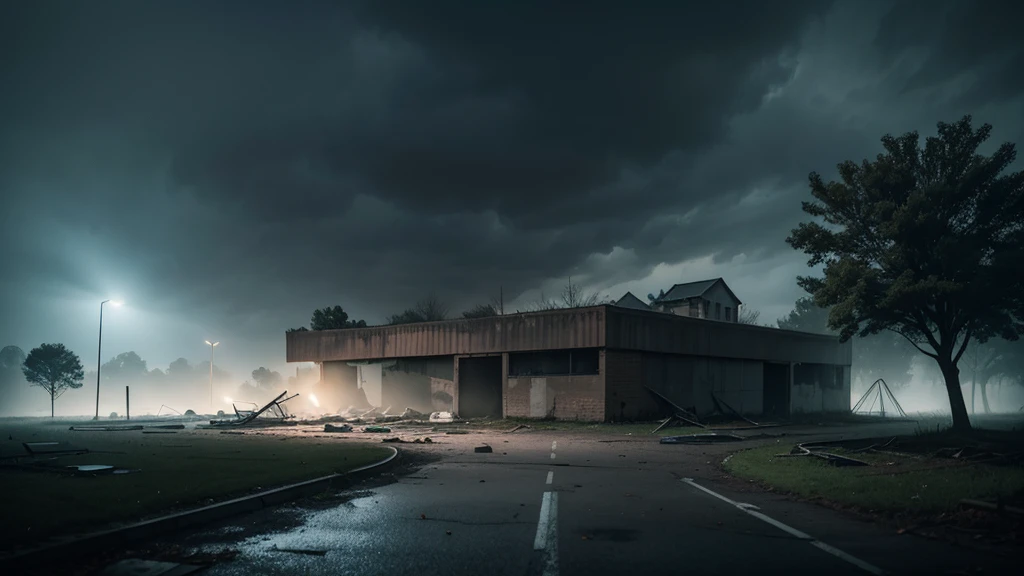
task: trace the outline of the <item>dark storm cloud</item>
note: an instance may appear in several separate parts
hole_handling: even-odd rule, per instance
[[[155,311],[230,330],[280,355],[282,329],[307,322],[312,307],[339,304],[373,323],[434,291],[459,309],[503,291],[508,299],[549,279],[581,274],[599,285],[644,277],[656,264],[715,254],[717,262],[773,257],[789,249],[782,240],[800,216],[808,172],[874,154],[881,133],[930,127],[968,111],[959,105],[921,105],[918,95],[948,81],[942,62],[1004,91],[986,102],[1007,101],[1021,90],[991,72],[1019,52],[995,37],[978,49],[964,36],[955,41],[977,57],[943,57],[943,38],[929,27],[958,34],[947,11],[924,10],[916,22],[902,4],[806,2],[665,3],[629,9],[623,3],[477,2],[225,2],[26,2],[0,7],[0,49],[17,57],[0,60],[4,89],[0,94],[0,178],[5,200],[0,254],[8,264],[3,291],[108,293],[118,288]],[[10,316],[30,323],[32,311],[9,300]],[[911,73],[891,63],[906,52],[918,59]]]
[[[922,64],[917,73],[906,80],[905,90],[915,90],[928,88],[964,73],[973,74],[971,87],[963,96],[970,104],[1017,97],[1024,89],[1024,43],[1021,39],[1020,24],[1024,16],[1024,3],[1009,0],[977,1],[963,0],[905,0],[895,3],[883,19],[878,32],[877,43],[887,56],[895,58],[914,48],[921,50]]]

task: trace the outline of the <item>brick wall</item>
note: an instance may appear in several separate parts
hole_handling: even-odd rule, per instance
[[[507,377],[504,392],[504,404],[507,417],[545,418],[550,417],[561,420],[603,421],[605,404],[603,374],[596,375]]]

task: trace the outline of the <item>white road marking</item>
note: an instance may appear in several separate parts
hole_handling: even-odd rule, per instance
[[[817,540],[811,536],[776,520],[756,510],[757,507],[750,504],[736,502],[726,497],[696,483],[690,478],[683,478],[683,482],[731,505],[754,517],[759,519],[801,540],[806,540],[815,547],[858,567],[867,572],[879,576],[886,574],[884,570],[848,554],[832,546]]]
[[[544,492],[534,545],[534,550],[543,551],[543,563],[542,576],[558,576],[557,518],[557,492]]]
[[[556,457],[556,455],[553,451],[550,456],[551,459],[555,459]]]
[[[534,545],[534,550],[543,550],[547,547],[549,533],[548,526],[551,519],[552,492],[544,492],[542,502]]]
[[[557,441],[553,441],[552,444],[552,451],[556,450],[557,446]]]
[[[546,483],[547,485],[551,485],[553,481],[553,471],[548,471],[546,479]]]

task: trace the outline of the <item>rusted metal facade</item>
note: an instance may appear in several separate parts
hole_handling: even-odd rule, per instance
[[[417,357],[484,354],[582,348],[600,348],[605,347],[607,306],[529,313],[477,319],[465,319],[403,325],[324,331],[292,332],[287,334],[287,362],[328,361],[349,361]]]
[[[583,348],[604,348],[709,357],[747,359],[774,362],[802,362],[850,366],[852,359],[851,343],[841,343],[835,337],[635,310],[611,306],[593,307],[511,315],[478,319],[464,319],[415,324],[313,332],[287,333],[287,362],[346,361],[485,354]]]
[[[693,356],[757,360],[772,362],[813,363],[850,366],[852,360],[852,343],[839,343],[836,337],[727,322],[713,321],[662,313],[610,307],[606,316],[606,347],[610,349],[679,354]]]

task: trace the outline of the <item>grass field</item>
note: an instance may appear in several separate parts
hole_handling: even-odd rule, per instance
[[[4,496],[4,522],[0,524],[1,549],[9,549],[51,536],[100,529],[115,523],[131,522],[168,512],[192,508],[266,489],[349,470],[381,460],[391,453],[386,447],[327,439],[258,435],[224,435],[208,430],[185,430],[170,434],[143,434],[139,431],[115,432],[69,432],[67,428],[22,426],[17,428],[0,426],[2,454],[20,452],[22,442],[61,441],[91,450],[89,454],[62,456],[43,462],[54,471],[29,470],[8,465],[0,466],[0,487]],[[66,466],[87,464],[109,465],[135,471],[119,475],[80,476],[68,473]]]
[[[963,463],[947,459],[864,453],[853,456],[872,465],[867,467],[834,467],[817,458],[799,457],[777,457],[781,453],[788,453],[793,444],[784,442],[734,453],[723,465],[726,470],[737,477],[762,483],[775,489],[808,498],[817,498],[874,512],[910,511],[923,513],[944,511],[954,509],[962,498],[989,499],[999,496],[1006,497],[1024,492],[1024,471],[1021,467]],[[843,454],[839,449],[832,453]]]

